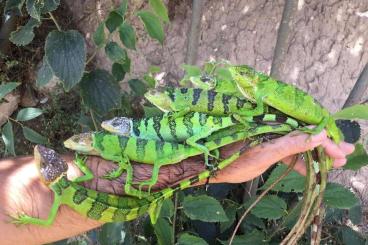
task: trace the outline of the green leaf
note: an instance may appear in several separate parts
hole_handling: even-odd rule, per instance
[[[119,26],[123,23],[124,19],[117,11],[111,11],[108,16],[105,22],[105,24],[110,33],[114,32]]]
[[[101,22],[97,28],[93,35],[93,40],[97,47],[102,47],[105,42],[106,39],[104,29],[105,23],[103,22]]]
[[[150,88],[154,88],[155,87],[156,81],[153,77],[147,74],[146,73],[143,77],[144,81],[146,81],[146,82]]]
[[[19,27],[16,31],[11,32],[9,39],[11,42],[18,46],[24,46],[32,42],[33,39],[35,35],[33,31],[34,28],[39,26],[42,23],[36,19],[32,18],[30,18],[27,23],[23,26]]]
[[[181,234],[178,240],[177,245],[208,245],[208,243],[203,239],[199,237],[191,235],[187,233],[182,233],[184,234]]]
[[[282,225],[290,229],[294,226],[298,219],[300,215],[302,204],[302,202],[300,201],[290,210],[289,210],[288,214],[284,217],[282,221]]]
[[[181,66],[182,70],[183,68],[186,74],[184,75],[186,76],[188,80],[191,77],[201,76],[201,69],[199,67],[191,65],[184,64]]]
[[[299,174],[295,171],[292,171],[275,186],[272,190],[276,191],[289,192],[304,192],[305,177]],[[266,182],[260,189],[264,190],[274,183],[276,179],[280,177],[286,170],[287,166],[283,164],[279,164],[272,172],[268,178]]]
[[[158,218],[158,219],[155,225],[154,226],[154,231],[156,235],[158,244],[161,245],[174,244],[174,241],[172,241],[172,229],[170,225],[166,219],[162,218]]]
[[[144,96],[144,95],[147,91],[147,86],[141,80],[137,79],[132,79],[128,81],[128,82],[130,89],[134,92],[136,96]]]
[[[122,48],[115,42],[110,42],[106,44],[105,48],[105,52],[111,61],[119,63],[124,63],[127,57],[127,51]]]
[[[333,208],[344,209],[349,209],[358,204],[358,198],[351,191],[347,189],[343,186],[339,184],[333,183],[328,183],[326,187],[325,193],[324,196],[324,201],[326,205]]]
[[[10,82],[0,85],[0,100],[1,100],[8,94],[13,91],[16,87],[20,85],[20,83],[13,82]]]
[[[55,31],[50,32],[47,37],[45,45],[45,54],[47,62],[52,70],[54,75],[58,77],[62,82],[65,90],[68,91],[76,85],[81,79],[84,72],[85,67],[86,53],[86,48],[83,36],[77,31],[73,30],[70,30],[65,32]]]
[[[147,11],[139,11],[138,13],[137,11],[137,16],[139,16],[142,21],[144,25],[146,30],[151,38],[158,40],[161,43],[159,44],[163,44],[164,36],[164,32],[163,27],[159,19],[156,15],[151,12]]]
[[[236,217],[236,214],[238,207],[237,205],[233,203],[228,203],[230,204],[225,205],[225,213],[228,218],[228,221],[220,223],[220,229],[221,233],[225,231],[226,230],[231,227],[231,226],[234,222]]]
[[[48,139],[35,131],[32,129],[25,126],[23,126],[22,129],[24,137],[28,140],[34,143],[39,144],[48,144]]]
[[[259,202],[251,211],[252,214],[260,218],[273,219],[277,219],[283,216],[287,213],[286,211],[287,205],[285,201],[279,197],[275,195],[269,195],[264,197],[259,201]],[[254,197],[244,204],[245,207],[249,207],[254,201],[256,197]]]
[[[363,145],[358,143],[358,144],[355,145],[355,151],[351,154],[347,156],[347,164],[343,167],[344,169],[357,170],[364,166],[368,164],[368,155],[363,146]]]
[[[14,143],[14,136],[13,132],[12,123],[9,121],[3,126],[2,131],[2,138],[5,145],[4,155],[5,154],[6,155],[10,154],[14,156],[17,154],[15,154]]]
[[[37,117],[41,115],[42,115],[43,111],[41,109],[29,107],[30,108],[25,108],[20,110],[17,115],[16,120],[21,121],[27,121]]]
[[[6,0],[5,3],[4,14],[8,14],[14,11],[14,14],[19,16],[22,15],[21,9],[22,11],[22,7],[24,4],[25,0]]]
[[[174,205],[171,199],[165,199],[163,202],[161,209],[160,216],[162,218],[171,218],[173,216],[174,212]]]
[[[162,1],[160,0],[149,0],[149,4],[156,14],[165,22],[169,22],[168,12],[166,7]]]
[[[42,62],[42,66],[40,68],[37,73],[36,81],[36,85],[37,87],[41,87],[45,85],[52,79],[53,75],[52,69],[51,68],[47,62],[46,58],[44,57]]]
[[[81,90],[81,96],[86,106],[100,114],[104,114],[108,112],[121,106],[120,92],[120,88],[113,78],[107,71],[103,70],[95,70],[91,72],[84,75],[80,84]]]
[[[256,229],[248,233],[247,233],[244,235],[235,236],[232,245],[252,245],[267,244],[262,241],[265,240],[265,236],[264,233]],[[229,244],[229,241],[221,241],[222,244]]]
[[[341,228],[342,236],[342,244],[353,245],[364,245],[366,244],[365,240],[359,233],[355,231],[351,228],[346,226],[344,226]]]
[[[136,50],[136,36],[135,31],[132,26],[125,21],[119,28],[119,33],[120,39],[125,46],[126,47],[130,49]]]
[[[368,106],[367,104],[363,105],[359,104],[358,105],[354,105],[350,107],[344,109],[334,114],[333,117],[336,119],[345,119],[349,120],[354,119],[359,119],[368,120]]]
[[[121,244],[124,240],[123,234],[124,234],[123,230],[124,226],[124,222],[118,222],[116,223],[108,223],[103,225],[100,232],[97,233],[97,239],[99,243],[99,244],[104,245],[117,244]]]
[[[211,197],[206,195],[192,196],[185,196],[183,203],[183,208],[186,215],[191,219],[195,220],[199,220],[207,222],[224,222],[229,221],[220,203],[215,199]]]
[[[124,17],[125,14],[128,6],[128,0],[123,0],[120,6],[115,11],[123,17]]]
[[[44,6],[44,2],[43,1],[35,0],[27,0],[26,4],[26,8],[29,15],[35,19],[39,21],[41,20],[41,12]]]
[[[124,66],[122,64],[118,63],[113,63],[112,68],[112,74],[117,81],[122,81],[124,78],[126,73],[124,69]]]
[[[232,76],[230,72],[227,68],[220,68],[216,69],[216,76],[219,77],[217,78],[226,82],[231,82],[233,80]]]
[[[361,223],[362,219],[362,207],[360,203],[359,203],[353,207],[349,209],[348,214],[349,214],[349,218],[352,222],[353,224],[357,225]]]
[[[44,7],[42,9],[42,13],[52,12],[53,11],[57,9],[60,4],[60,0],[44,0]]]

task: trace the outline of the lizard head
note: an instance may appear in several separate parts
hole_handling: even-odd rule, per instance
[[[41,181],[47,185],[50,185],[61,177],[65,176],[68,169],[67,163],[62,159],[60,155],[53,150],[45,147],[41,145],[36,145],[34,149],[34,158],[39,170]]]
[[[173,102],[172,98],[170,95],[171,92],[168,90],[163,89],[165,88],[156,88],[145,93],[145,98],[161,110],[165,112],[171,111],[172,110],[171,106]]]
[[[131,132],[132,119],[131,118],[123,117],[116,117],[112,119],[104,121],[101,123],[101,127],[106,130],[117,135],[130,136]]]
[[[92,132],[86,132],[88,133],[83,133],[76,135],[74,135],[65,141],[64,140],[64,145],[65,147],[78,152],[83,153],[90,155],[99,155],[93,147],[93,143]]]
[[[246,65],[241,65],[237,66],[229,67],[229,71],[231,72],[233,79],[235,82],[238,88],[245,97],[251,100],[254,100],[255,96],[255,90],[257,86],[256,85],[258,81],[256,71],[252,68]]]

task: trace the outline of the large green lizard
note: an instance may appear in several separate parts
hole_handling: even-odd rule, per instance
[[[105,193],[98,192],[94,190],[85,188],[77,183],[88,179],[83,176],[74,181],[68,180],[66,174],[68,167],[67,163],[53,150],[37,144],[34,151],[35,162],[39,168],[40,180],[51,189],[54,195],[54,200],[52,206],[46,219],[42,219],[29,216],[25,214],[19,214],[13,217],[12,223],[19,224],[32,224],[46,226],[52,225],[56,217],[60,205],[67,205],[83,216],[103,222],[113,222],[130,221],[148,212],[153,223],[156,221],[162,201],[170,197],[177,191],[182,190],[191,186],[199,181],[203,180],[212,175],[216,170],[211,171],[207,170],[194,177],[181,182],[177,185],[152,194],[142,199],[126,196],[123,197]],[[241,150],[230,157],[219,163],[217,169],[221,169],[225,167],[240,156]],[[86,174],[86,166],[77,164],[85,174]],[[78,163],[83,165],[83,162]]]
[[[257,109],[253,110],[259,113],[264,109],[264,103],[286,114],[306,123],[317,125],[314,129],[304,128],[303,131],[315,134],[320,132],[324,128],[326,128],[328,134],[337,144],[343,139],[343,135],[337,126],[334,119],[327,110],[320,105],[314,98],[303,91],[293,86],[274,79],[245,65],[239,66],[229,66],[228,70],[230,71],[239,89],[246,98],[257,103]]]
[[[66,147],[81,153],[99,155],[104,158],[118,163],[119,167],[114,171],[107,174],[106,177],[113,178],[117,178],[125,169],[127,172],[127,180],[125,186],[125,193],[137,196],[142,196],[141,191],[135,190],[132,186],[132,182],[133,170],[129,160],[136,161],[142,163],[153,164],[152,176],[150,180],[141,182],[139,186],[140,188],[144,185],[152,186],[157,182],[159,170],[161,166],[177,163],[189,157],[201,154],[202,152],[196,148],[187,145],[169,142],[146,139],[122,136],[101,132],[95,133],[86,133],[74,136],[63,143]],[[249,123],[248,129],[244,130],[244,125],[242,125],[242,130],[232,135],[216,139],[212,141],[204,143],[204,146],[211,151],[219,148],[225,145],[256,135],[272,132],[289,132],[291,129],[290,125],[283,124],[279,125],[267,125],[259,126],[254,123]]]
[[[210,154],[209,150],[202,144],[197,143],[197,141],[207,137],[218,130],[239,124],[240,122],[236,120],[233,116],[211,116],[204,113],[194,112],[190,112],[183,116],[176,118],[172,117],[172,111],[158,116],[139,119],[135,119],[124,117],[116,117],[110,120],[103,121],[101,125],[107,131],[123,136],[157,140],[176,143],[185,143],[202,151],[205,157],[205,163],[208,167],[208,157]],[[284,117],[281,115],[267,114],[253,117],[243,117],[243,121],[262,123],[274,122],[281,123],[286,123],[297,129],[299,123],[290,118]]]

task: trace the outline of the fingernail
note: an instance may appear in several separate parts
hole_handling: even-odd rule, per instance
[[[354,153],[355,148],[356,147],[352,144],[344,142],[341,142],[339,145],[339,147],[344,153],[348,155],[352,153],[353,151]]]

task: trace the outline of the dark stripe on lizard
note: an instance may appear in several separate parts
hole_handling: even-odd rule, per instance
[[[207,93],[208,100],[207,104],[208,102],[207,106],[208,108],[207,107],[208,111],[210,111],[211,112],[214,108],[214,104],[215,98],[217,94],[216,92],[212,90],[208,90]]]
[[[139,120],[135,120],[134,118],[133,123],[133,133],[138,137],[140,136],[140,132],[139,128],[140,124],[139,126]]]
[[[186,129],[188,135],[193,135],[193,124],[191,120],[195,114],[193,113],[187,113],[183,118],[183,123]]]
[[[76,190],[73,196],[73,203],[77,204],[78,205],[82,203],[83,201],[87,199],[87,190],[83,188],[80,188]]]
[[[188,88],[181,88],[180,90],[182,94],[186,94],[188,92]]]
[[[213,121],[214,125],[217,125],[222,126],[222,117],[218,116],[219,117],[214,116],[216,117],[213,117]]]
[[[124,152],[126,148],[127,143],[128,143],[129,138],[124,136],[120,136],[119,139],[119,144],[122,152]]]
[[[165,142],[163,141],[156,141],[155,143],[155,147],[158,157],[162,157],[160,156],[164,155],[164,146]]]
[[[237,97],[236,98],[237,102],[236,100],[236,106],[238,110],[243,108],[244,105],[246,101]]]
[[[137,138],[135,139],[136,141],[136,146],[137,154],[138,158],[143,159],[145,155],[146,146],[148,142],[148,141],[144,139]]]
[[[92,206],[87,213],[87,216],[93,219],[97,219],[97,220],[101,218],[103,212],[109,207],[106,203],[100,202],[96,200],[92,203]],[[99,192],[97,198],[99,198],[100,193]]]
[[[168,122],[170,130],[170,133],[174,140],[177,141],[178,141],[178,139],[176,133],[176,123],[174,118],[172,117],[168,117]]]
[[[229,101],[231,97],[231,96],[224,94],[222,94],[222,101],[224,109],[224,114],[228,114],[229,112]]]
[[[193,88],[193,96],[192,105],[196,105],[198,103],[200,96],[200,95],[202,91],[202,89],[195,88],[194,90]]]
[[[153,122],[153,127],[156,133],[156,134],[161,141],[165,141],[164,140],[160,132],[161,126],[161,122],[163,117],[161,116],[155,116],[152,118]]]
[[[166,88],[167,93],[169,97],[172,101],[175,101],[175,88],[173,87],[170,87]]]
[[[145,130],[147,133],[148,127],[148,126],[150,118],[145,118],[143,119],[144,121]]]
[[[203,126],[207,123],[208,117],[208,115],[204,113],[199,113],[199,123],[202,127]]]

